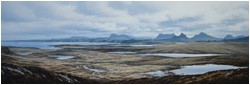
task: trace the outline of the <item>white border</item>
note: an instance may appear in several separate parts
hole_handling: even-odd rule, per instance
[[[249,4],[249,0],[155,0],[158,1],[248,1]],[[155,1],[153,0],[70,0],[73,1]],[[1,2],[4,1],[35,1],[33,0],[1,0],[1,1],[0,4],[2,4]],[[135,84],[138,85],[157,85],[155,84]],[[68,0],[52,0],[55,1],[70,1]],[[187,84],[174,84],[177,85],[189,85]],[[227,84],[214,84],[217,85],[229,85]],[[41,1],[51,1],[49,0],[38,0]],[[0,29],[1,34],[0,36],[0,40],[1,38],[2,33]],[[15,84],[7,84],[10,85],[17,85]],[[46,84],[49,85],[56,85],[54,84]],[[119,84],[111,84],[114,85],[121,85]],[[132,85],[130,84],[122,84],[125,85]],[[239,85],[237,84],[229,84],[232,85]],[[64,84],[67,85],[73,85],[71,84]],[[165,85],[163,84],[156,84],[159,85]],[[0,24],[1,28],[2,30],[2,28],[1,24],[3,23]],[[40,85],[45,85],[43,84],[37,84]],[[90,84],[93,85],[98,85],[96,84]],[[107,85],[111,85],[109,84],[104,84]],[[1,15],[0,13],[0,17],[2,17]],[[29,85],[33,85],[35,84],[31,84]],[[195,84],[193,85],[197,85],[199,84]],[[0,10],[2,13],[1,9]],[[0,62],[1,64],[1,59]],[[83,85],[85,84],[80,84]],[[1,45],[1,41],[0,43]],[[1,48],[0,50],[1,52]],[[1,83],[1,79],[0,81]],[[249,23],[249,20],[248,21]],[[249,62],[250,64],[250,61]],[[250,77],[249,78],[250,80]]]

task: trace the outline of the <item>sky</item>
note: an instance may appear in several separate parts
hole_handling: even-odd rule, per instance
[[[215,1],[211,2],[205,1],[191,1],[187,2],[181,1],[176,2],[170,1],[161,1],[155,2],[151,1],[145,2],[130,2],[126,1],[120,2],[89,2],[85,1],[71,2],[68,1],[64,2],[54,2],[50,1],[40,2],[31,2],[5,1],[1,1],[1,36],[2,40],[15,40],[38,39],[64,38],[74,36],[99,37],[106,37],[113,33],[130,35],[136,37],[144,37],[155,38],[160,33],[167,34],[174,33],[177,35],[184,32],[189,38],[201,32],[204,32],[215,37],[221,38],[228,34],[235,35],[249,35],[249,6],[248,1],[243,1],[239,2],[235,1],[232,2],[228,1]]]

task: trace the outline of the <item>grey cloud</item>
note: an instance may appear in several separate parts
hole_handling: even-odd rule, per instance
[[[241,18],[235,17],[235,18],[223,20],[221,24],[228,25],[233,25],[247,21],[249,20],[246,18]]]
[[[192,32],[193,31],[197,31],[204,32],[206,28],[207,29],[213,28],[212,27],[212,25],[210,24],[197,24],[197,25],[190,27],[184,27],[183,25],[181,30],[186,31]]]
[[[247,31],[249,30],[248,19],[249,8],[248,2],[179,2],[25,2],[13,1],[11,2],[3,1],[1,5],[2,13],[2,39],[17,39],[22,37],[24,38],[35,38],[31,36],[40,36],[43,38],[50,38],[64,36],[69,35],[92,36],[106,36],[110,33],[114,33],[129,34],[142,37],[155,37],[159,32],[162,33],[174,32],[175,33],[187,32],[190,34],[194,34],[200,31],[204,31],[212,33],[216,31],[215,36],[221,36],[225,34],[221,31],[217,31],[216,29],[224,30],[227,28],[230,30],[226,33],[233,34],[242,34],[248,35]],[[16,38],[13,36],[16,35]]]
[[[27,21],[31,21],[35,20],[35,17],[31,10],[27,9],[29,8],[27,7],[20,2],[13,2],[5,1],[7,2],[2,2],[1,7],[2,13],[1,11],[2,16],[1,20],[4,21],[22,22]]]
[[[169,16],[169,20],[164,21],[159,23],[159,25],[169,27],[181,27],[183,26],[177,24],[181,23],[186,22],[192,22],[197,21],[203,18],[200,16],[195,16],[193,17],[187,17],[181,18],[177,20],[172,20]]]
[[[153,13],[158,11],[150,6],[148,6],[140,2],[133,1],[131,2],[110,2],[109,5],[115,9],[122,10],[124,10],[128,12],[129,14],[133,15],[147,13]]]

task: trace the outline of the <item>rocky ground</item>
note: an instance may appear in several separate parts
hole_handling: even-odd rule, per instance
[[[2,83],[249,83],[249,69],[248,71],[249,64],[249,48],[248,43],[244,43],[236,42],[232,43],[206,42],[201,42],[199,43],[185,43],[187,44],[179,43],[176,44],[172,43],[168,44],[164,44],[153,46],[140,47],[136,46],[89,46],[67,45],[57,45],[62,49],[57,51],[49,50],[45,50],[33,48],[26,48],[2,47],[1,57],[2,63],[1,69],[2,79]],[[219,71],[215,71],[200,75],[172,75],[158,78],[143,74],[143,73],[153,71],[167,71],[180,68],[180,66],[191,65],[196,65],[198,64],[218,64],[239,66],[248,68],[240,69]],[[133,54],[113,54],[108,52],[119,52],[122,51],[141,53],[209,53],[224,54],[220,56],[203,57],[181,58],[162,57],[148,56],[146,57]],[[65,55],[76,56],[71,59],[62,60],[49,57],[51,55]],[[21,55],[16,53],[18,52],[32,52],[32,54],[26,55]],[[39,81],[41,80],[45,82]],[[236,82],[241,81],[243,82]]]

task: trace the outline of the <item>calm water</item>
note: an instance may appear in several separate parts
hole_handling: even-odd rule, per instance
[[[15,52],[16,54],[24,56],[32,54],[34,52]]]
[[[246,68],[244,67],[240,67],[229,65],[222,65],[210,64],[207,64],[203,65],[199,65],[183,66],[181,69],[171,70],[167,72],[161,71],[155,71],[144,73],[142,74],[145,74],[156,77],[160,77],[167,76],[168,74],[168,72],[174,73],[176,75],[195,75],[202,74],[213,71],[224,70],[233,69]]]
[[[7,46],[22,47],[31,47],[43,49],[56,49],[54,50],[61,49],[53,46],[54,45],[66,45],[64,44],[71,45],[107,45],[118,44],[116,43],[106,43],[102,42],[104,43],[100,42],[2,42],[2,46]]]
[[[170,70],[170,71],[166,72],[162,71],[155,71],[144,73],[142,74],[152,75],[150,76],[159,77],[167,76],[169,74],[167,73],[170,72],[171,72],[175,74],[176,75],[195,75],[202,74],[213,71],[224,70],[233,69],[246,68],[244,67],[240,67],[229,65],[224,65],[210,64],[207,64],[203,65],[197,65],[183,66],[182,68],[174,70]]]
[[[137,47],[148,47],[157,46],[155,45],[130,45],[128,46]]]
[[[51,57],[61,60],[65,60],[74,58],[74,56],[70,56],[60,55],[49,55],[49,57]]]
[[[210,64],[206,64],[204,65],[198,65],[184,66],[180,69],[172,70],[171,72],[175,73],[177,75],[193,75],[202,74],[212,71],[223,70],[234,69],[243,68],[245,67],[240,67],[229,65],[222,65]]]
[[[143,73],[144,74],[156,77],[160,77],[167,76],[167,74],[165,72],[161,71],[155,71],[151,72]]]
[[[135,54],[137,52],[109,52],[107,53],[118,54]]]
[[[191,54],[177,53],[154,53],[152,54],[140,54],[138,55],[145,56],[156,56],[169,57],[173,57],[177,58],[184,57],[198,57],[211,56],[218,56],[223,54]]]

